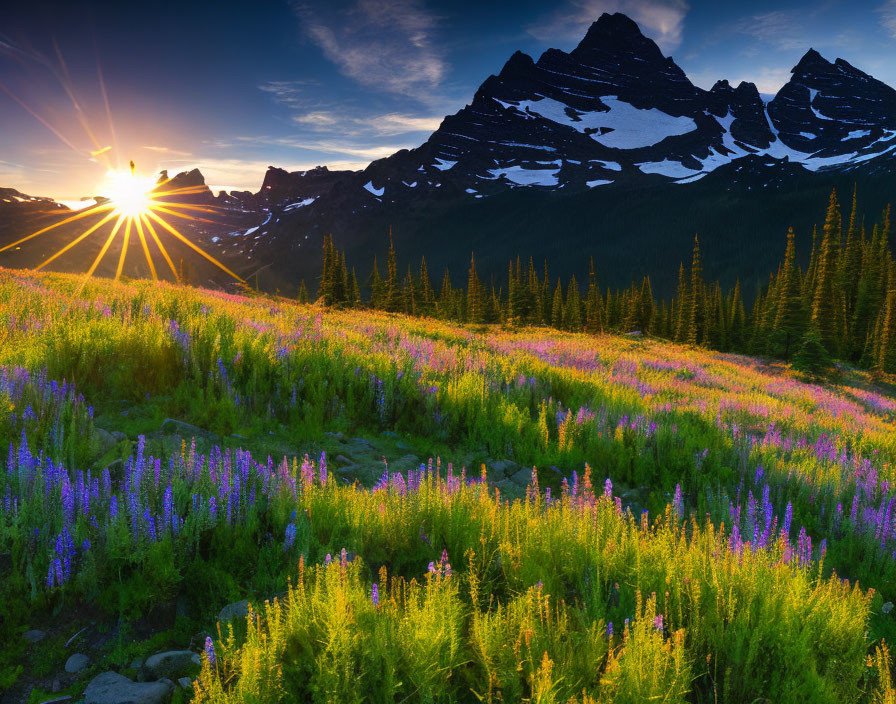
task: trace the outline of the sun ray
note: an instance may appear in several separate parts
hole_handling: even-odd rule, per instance
[[[135,218],[135,223],[137,230],[139,239],[142,246],[153,281],[158,281],[158,276],[146,239],[142,224],[142,215]]]
[[[123,222],[127,217],[124,215],[119,215],[118,219],[115,224],[108,238],[85,276],[85,281],[91,277],[108,250],[120,229]]]
[[[131,233],[132,224],[134,217],[130,216],[126,219],[124,239],[115,276],[115,281],[119,281],[124,266]]]
[[[113,205],[103,205],[96,208],[92,208],[88,210],[80,212],[66,219],[42,229],[1,248],[0,252],[5,251],[55,228],[88,216],[113,209]]]
[[[78,237],[67,244],[62,248],[39,265],[35,269],[40,270],[83,240],[95,231],[115,217],[115,212],[107,214],[103,219],[92,226]]]
[[[159,249],[170,268],[176,282],[180,282],[180,277],[169,255],[146,214],[140,214],[149,232]]]
[[[240,282],[245,283],[243,279],[229,269],[215,258],[197,246],[187,238],[182,235],[181,233],[151,210],[147,210],[147,215],[153,219],[166,230],[203,257]]]
[[[179,213],[158,205],[154,205],[150,212],[161,212],[183,219],[196,222],[202,222],[212,224],[219,224],[214,221],[209,219],[184,213]]]

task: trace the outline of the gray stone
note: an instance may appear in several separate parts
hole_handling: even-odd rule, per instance
[[[89,664],[89,659],[86,655],[78,653],[79,654],[74,654],[68,658],[65,664],[65,671],[72,674],[77,673],[86,668]]]
[[[43,700],[42,704],[62,704],[72,701],[72,695],[64,695],[59,697],[48,700]]]
[[[201,663],[199,655],[189,650],[181,650],[177,651],[169,651],[156,654],[147,658],[143,665],[142,670],[147,680],[157,680],[163,678],[176,678],[196,671]]]
[[[90,682],[84,692],[84,704],[161,704],[169,699],[171,692],[170,686],[162,682],[136,683],[117,673],[111,671],[99,675]]]
[[[23,638],[30,643],[34,644],[42,640],[46,637],[46,633],[40,630],[34,629],[30,630],[23,634]]]
[[[166,434],[177,434],[182,436],[197,437],[214,437],[214,433],[183,421],[171,418],[167,418],[162,422],[161,427],[162,432]]]
[[[379,434],[383,437],[390,438],[398,438],[399,436],[398,434],[392,431],[384,431]]]
[[[137,657],[130,664],[131,669],[140,670],[142,667],[144,662],[143,658]]]
[[[193,686],[193,682],[191,678],[187,677],[183,677],[178,679],[178,683],[181,687],[183,689],[187,690],[191,690]]]
[[[509,477],[517,473],[520,469],[520,465],[508,459],[504,459],[493,463],[491,466],[492,470],[497,474]]]
[[[523,488],[527,487],[531,481],[532,471],[524,468],[519,470],[510,477],[510,480],[514,483]]]
[[[242,600],[242,601],[231,603],[222,608],[218,616],[218,621],[222,622],[227,622],[239,618],[246,618],[248,615],[248,608],[249,604],[248,600]]]
[[[342,441],[346,438],[343,433],[339,431],[335,432],[331,432],[327,431],[329,432],[325,432],[325,436],[331,438]]]

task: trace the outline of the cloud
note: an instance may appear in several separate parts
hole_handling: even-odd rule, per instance
[[[366,116],[348,116],[336,110],[317,110],[298,114],[292,118],[294,123],[319,131],[328,132],[337,132],[342,135],[358,138],[363,137],[386,137],[423,132],[432,133],[441,125],[442,116],[420,116],[398,113],[377,114]]]
[[[745,17],[735,23],[734,28],[737,33],[747,35],[783,50],[794,50],[807,49],[811,44],[805,36],[804,27],[795,11],[785,11],[777,10],[771,12]]]
[[[177,150],[162,146],[143,145],[142,148],[154,152],[174,155],[183,156],[191,156],[191,152]]]
[[[896,38],[896,0],[890,0],[876,10],[881,16],[881,23],[886,30],[890,33],[892,37]]]
[[[637,22],[644,34],[654,39],[663,51],[667,53],[678,48],[681,44],[684,20],[690,8],[686,0],[572,0],[566,8],[558,12],[546,22],[530,27],[527,32],[540,41],[581,40],[588,28],[601,14],[621,12],[627,15]]]
[[[393,93],[418,97],[422,93],[436,89],[442,82],[447,70],[442,51],[435,45],[433,36],[437,23],[437,18],[425,10],[418,0],[355,0],[351,6],[337,13],[329,13],[326,18],[308,5],[295,3],[293,9],[306,35],[323,50],[325,56],[336,65],[343,74],[362,84]]]
[[[236,138],[236,141],[245,146],[272,146],[311,151],[323,154],[344,155],[366,160],[365,165],[370,161],[388,156],[403,148],[408,148],[410,145],[387,145],[371,146],[367,144],[350,143],[343,141],[325,140],[307,140],[299,138],[291,138],[246,136]]]

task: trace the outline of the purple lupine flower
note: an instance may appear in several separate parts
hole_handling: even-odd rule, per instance
[[[371,588],[371,600],[374,606],[378,608],[379,602],[379,597],[378,586],[375,582]]]
[[[214,496],[210,496],[208,502],[209,512],[210,518],[213,523],[216,522],[217,515],[216,500]]]
[[[171,484],[168,484],[164,493],[163,506],[164,525],[166,528],[171,525],[172,508],[173,498],[172,494],[173,492]]]
[[[87,552],[91,549],[91,544],[88,538],[85,538],[82,544],[82,552]]]
[[[47,578],[46,585],[48,589],[54,589],[55,577],[54,561],[51,561],[49,565]]]
[[[324,559],[325,565],[330,565],[332,562],[332,556],[330,553],[326,553],[325,560]]]
[[[681,488],[680,484],[676,484],[673,500],[673,504],[675,512],[678,517],[683,517],[684,513],[683,501]]]
[[[110,506],[109,511],[112,522],[116,521],[118,514],[118,500],[116,495],[112,495],[110,498]]]
[[[792,518],[793,510],[792,503],[788,502],[786,506],[785,511],[784,521],[782,527],[782,535],[786,537],[789,536],[790,529]]]
[[[293,545],[295,540],[296,534],[296,527],[295,523],[291,523],[287,525],[285,532],[284,551],[289,550]]]
[[[612,496],[612,491],[613,487],[611,479],[609,477],[605,480],[604,495],[610,499]]]
[[[53,569],[55,577],[56,584],[61,587],[65,583],[64,576],[63,567],[61,559],[57,557],[53,561]]]
[[[326,486],[327,480],[327,463],[326,454],[323,450],[320,455],[319,462],[319,478],[321,486]]]
[[[654,620],[654,626],[657,630],[661,632],[664,630],[663,619],[663,614],[658,614]]]
[[[607,625],[607,636],[608,640],[611,640],[613,635],[613,623],[611,620]]]
[[[213,642],[211,638],[207,636],[205,642],[205,652],[207,660],[210,666],[214,666],[216,663],[216,659],[215,650]]]

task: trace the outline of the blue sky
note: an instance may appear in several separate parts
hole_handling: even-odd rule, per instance
[[[896,87],[896,0],[832,0],[817,2],[714,2],[703,0],[518,0],[514,2],[454,0],[261,0],[241,3],[155,2],[76,3],[25,2],[4,10],[0,41],[0,183],[32,194],[71,199],[95,193],[107,167],[90,153],[109,146],[112,160],[135,160],[140,171],[200,167],[213,188],[257,189],[269,163],[293,170],[326,164],[333,168],[361,168],[371,160],[422,143],[443,117],[465,106],[481,82],[519,48],[536,58],[549,46],[570,51],[602,12],[626,12],[683,68],[694,83],[708,89],[716,79],[751,80],[765,93],[773,93],[788,79],[790,70],[810,46],[831,60],[840,57]]]

